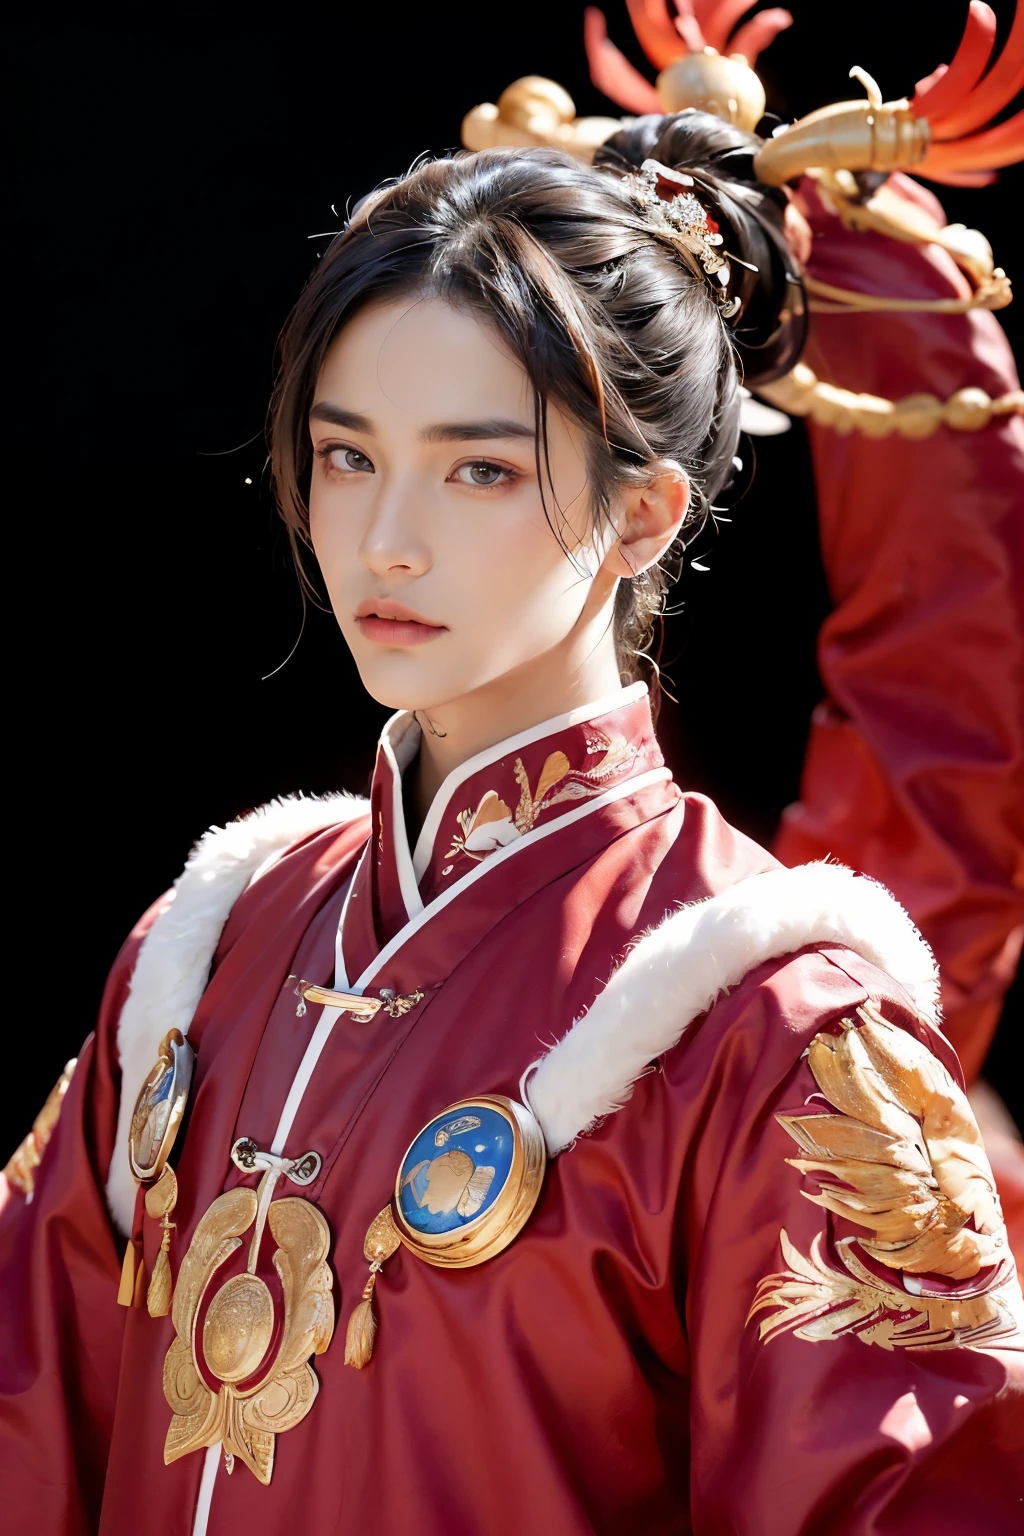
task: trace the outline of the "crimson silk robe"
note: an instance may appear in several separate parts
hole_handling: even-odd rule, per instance
[[[851,1335],[809,1343],[787,1331],[765,1343],[746,1318],[760,1280],[782,1267],[781,1228],[803,1254],[838,1223],[803,1195],[792,1142],[775,1117],[818,1093],[803,1054],[810,1039],[871,997],[957,1071],[951,1051],[890,978],[848,951],[820,944],[758,966],[640,1080],[629,1103],[550,1164],[538,1207],[513,1245],[483,1266],[449,1273],[398,1251],[377,1284],[381,1322],[373,1361],[360,1373],[344,1366],[343,1328],[365,1280],[364,1232],[389,1197],[404,1149],[423,1124],[463,1095],[517,1092],[522,1070],[592,1002],[631,940],[676,905],[720,892],[775,861],[727,825],[704,797],[682,794],[662,770],[645,703],[634,697],[595,721],[557,724],[486,753],[443,787],[411,882],[397,781],[402,751],[378,755],[367,855],[353,883],[343,947],[350,972],[403,930],[408,903],[431,898],[366,989],[426,994],[405,1017],[336,1021],[287,1138],[288,1155],[318,1149],[324,1170],[305,1192],[330,1222],[337,1336],[314,1364],[321,1390],[304,1422],[278,1437],[272,1483],[264,1488],[243,1466],[214,1479],[208,1531],[362,1533],[684,1533],[993,1533],[1017,1529],[1024,1488],[1020,1422],[1021,1353],[1008,1349],[887,1350]],[[169,1412],[160,1383],[173,1322],[115,1304],[121,1256],[103,1199],[120,1090],[115,1030],[139,945],[157,909],[134,932],[112,973],[96,1033],[85,1045],[29,1204],[13,1191],[0,1223],[4,1318],[5,1498],[8,1531],[189,1536],[205,1456],[162,1463]],[[176,1271],[198,1220],[219,1192],[243,1181],[228,1152],[242,1134],[267,1147],[320,1010],[297,1019],[291,974],[329,984],[335,976],[335,927],[369,824],[363,819],[304,839],[256,878],[231,912],[189,1037],[198,1054],[188,1127],[175,1152],[179,1190],[171,1258]],[[508,809],[563,765],[580,793],[525,817],[535,831],[519,840]],[[160,1234],[147,1219],[144,1248],[151,1269]]]
[[[1024,477],[1024,418],[1007,415],[974,432],[944,427],[917,442],[894,433],[882,438],[810,424],[823,559],[834,606],[818,637],[818,666],[829,696],[813,716],[800,800],[784,816],[773,850],[786,865],[832,855],[884,882],[907,908],[931,945],[941,968],[946,1029],[971,1082],[980,1072],[1020,956],[1024,920],[1019,807],[1024,789],[1024,730],[1019,681],[1024,653],[1024,542],[1019,531]],[[964,387],[981,388],[995,398],[1020,388],[1012,354],[996,316],[979,310],[963,316],[907,312],[814,314],[804,359],[826,383],[895,400],[925,392],[945,400]],[[798,198],[814,232],[807,269],[818,280],[874,295],[927,299],[966,299],[971,287],[944,250],[847,229],[824,207],[812,182],[803,181]],[[944,225],[942,208],[932,193],[907,176],[893,175],[887,190]],[[1019,1192],[1024,1182],[1024,1159],[1005,1168]]]

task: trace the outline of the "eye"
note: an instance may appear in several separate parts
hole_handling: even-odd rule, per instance
[[[337,444],[326,444],[316,450],[318,457],[325,461],[326,470],[330,473],[346,474],[359,473],[374,473],[374,466],[368,456],[355,448]]]
[[[449,478],[465,485],[477,488],[487,488],[501,484],[509,483],[516,478],[514,472],[498,464],[488,461],[470,461],[457,467]]]

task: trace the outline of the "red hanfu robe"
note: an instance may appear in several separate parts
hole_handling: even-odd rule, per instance
[[[994,1532],[1016,1528],[1022,1495],[1019,1299],[983,1157],[954,1081],[957,1062],[927,1013],[928,956],[895,902],[839,869],[784,870],[663,769],[642,688],[505,741],[464,765],[443,784],[415,848],[407,846],[400,774],[417,749],[414,723],[397,716],[383,735],[367,816],[355,802],[272,807],[201,844],[171,906],[153,909],[124,949],[27,1198],[13,1188],[1,1220],[7,1529],[129,1536],[314,1531],[631,1533]],[[320,1389],[300,1422],[276,1436],[267,1486],[237,1461],[229,1477],[217,1446],[164,1463],[171,1414],[162,1381],[181,1300],[181,1264],[200,1220],[223,1191],[257,1187],[229,1155],[240,1136],[287,1160],[316,1151],[321,1169],[302,1190],[281,1181],[274,1197],[308,1200],[326,1222],[336,1337],[310,1364]],[[368,1275],[362,1244],[414,1136],[449,1104],[482,1093],[530,1099],[552,1158],[533,1215],[506,1251],[474,1268],[440,1270],[399,1248],[377,1280],[377,1347],[362,1371],[344,1365],[344,1326]],[[121,1257],[103,1197],[154,1265],[161,1234],[126,1175],[124,1127],[159,1036],[181,1018],[197,1055],[187,1124],[177,1146],[171,1269],[180,1282],[172,1316],[116,1306]],[[297,1017],[296,977],[390,1002],[369,1022],[313,1005]],[[927,1227],[936,1267],[905,1274],[870,1244],[905,1223]],[[855,1066],[862,1040],[896,1067],[887,1079]],[[856,1203],[881,1189],[891,1208],[866,1231]]]

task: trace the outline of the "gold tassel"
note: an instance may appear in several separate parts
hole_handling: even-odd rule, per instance
[[[135,1250],[133,1241],[129,1239],[125,1251],[117,1297],[117,1304],[126,1307],[132,1307],[135,1288]]]
[[[169,1312],[173,1293],[173,1284],[168,1256],[172,1231],[175,1225],[169,1218],[177,1199],[176,1177],[170,1167],[165,1167],[159,1179],[146,1193],[145,1200],[147,1214],[154,1219],[160,1219],[162,1229],[161,1246],[155,1262],[147,1293],[147,1308],[151,1317],[163,1317]]]
[[[157,1256],[147,1291],[147,1308],[151,1317],[159,1317],[166,1316],[170,1309],[173,1289],[173,1283],[166,1248],[162,1246]],[[165,1237],[169,1237],[169,1233],[165,1233]]]
[[[367,1232],[364,1244],[364,1256],[370,1264],[370,1273],[363,1290],[361,1299],[350,1316],[346,1333],[344,1364],[360,1369],[366,1366],[372,1357],[378,1324],[373,1305],[373,1296],[377,1275],[381,1271],[383,1264],[398,1248],[400,1239],[392,1218],[391,1209],[388,1205],[375,1218]]]
[[[373,1309],[372,1293],[377,1271],[374,1267],[364,1289],[362,1299],[350,1315],[346,1333],[344,1363],[361,1370],[369,1361],[372,1355],[377,1328],[377,1320]]]

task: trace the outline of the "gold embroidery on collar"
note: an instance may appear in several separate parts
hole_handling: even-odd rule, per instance
[[[818,1034],[808,1049],[808,1063],[818,1086],[834,1112],[776,1116],[807,1156],[786,1160],[802,1173],[819,1176],[819,1193],[804,1192],[807,1199],[871,1232],[871,1237],[843,1238],[833,1245],[839,1268],[825,1252],[823,1233],[816,1237],[806,1259],[782,1231],[782,1251],[789,1268],[760,1281],[748,1319],[771,1308],[758,1329],[763,1342],[787,1330],[812,1342],[851,1334],[884,1348],[978,1346],[1018,1332],[1021,1303],[994,1181],[970,1104],[941,1063],[911,1035],[891,1025],[871,1003],[858,1011],[861,1025],[843,1019],[841,1035]],[[939,1280],[891,1281],[860,1259],[857,1247],[877,1265]]]
[[[638,747],[621,735],[608,736],[592,727],[586,741],[588,755],[602,754],[601,761],[589,769],[573,770],[565,753],[559,750],[548,755],[541,769],[535,790],[531,790],[528,774],[521,757],[516,758],[513,771],[521,792],[515,815],[494,789],[484,793],[475,811],[470,807],[459,813],[457,819],[462,832],[453,835],[452,845],[445,856],[448,861],[461,854],[479,863],[499,848],[507,845],[533,829],[542,813],[561,803],[589,798],[601,792],[613,776],[631,769],[638,755]]]

